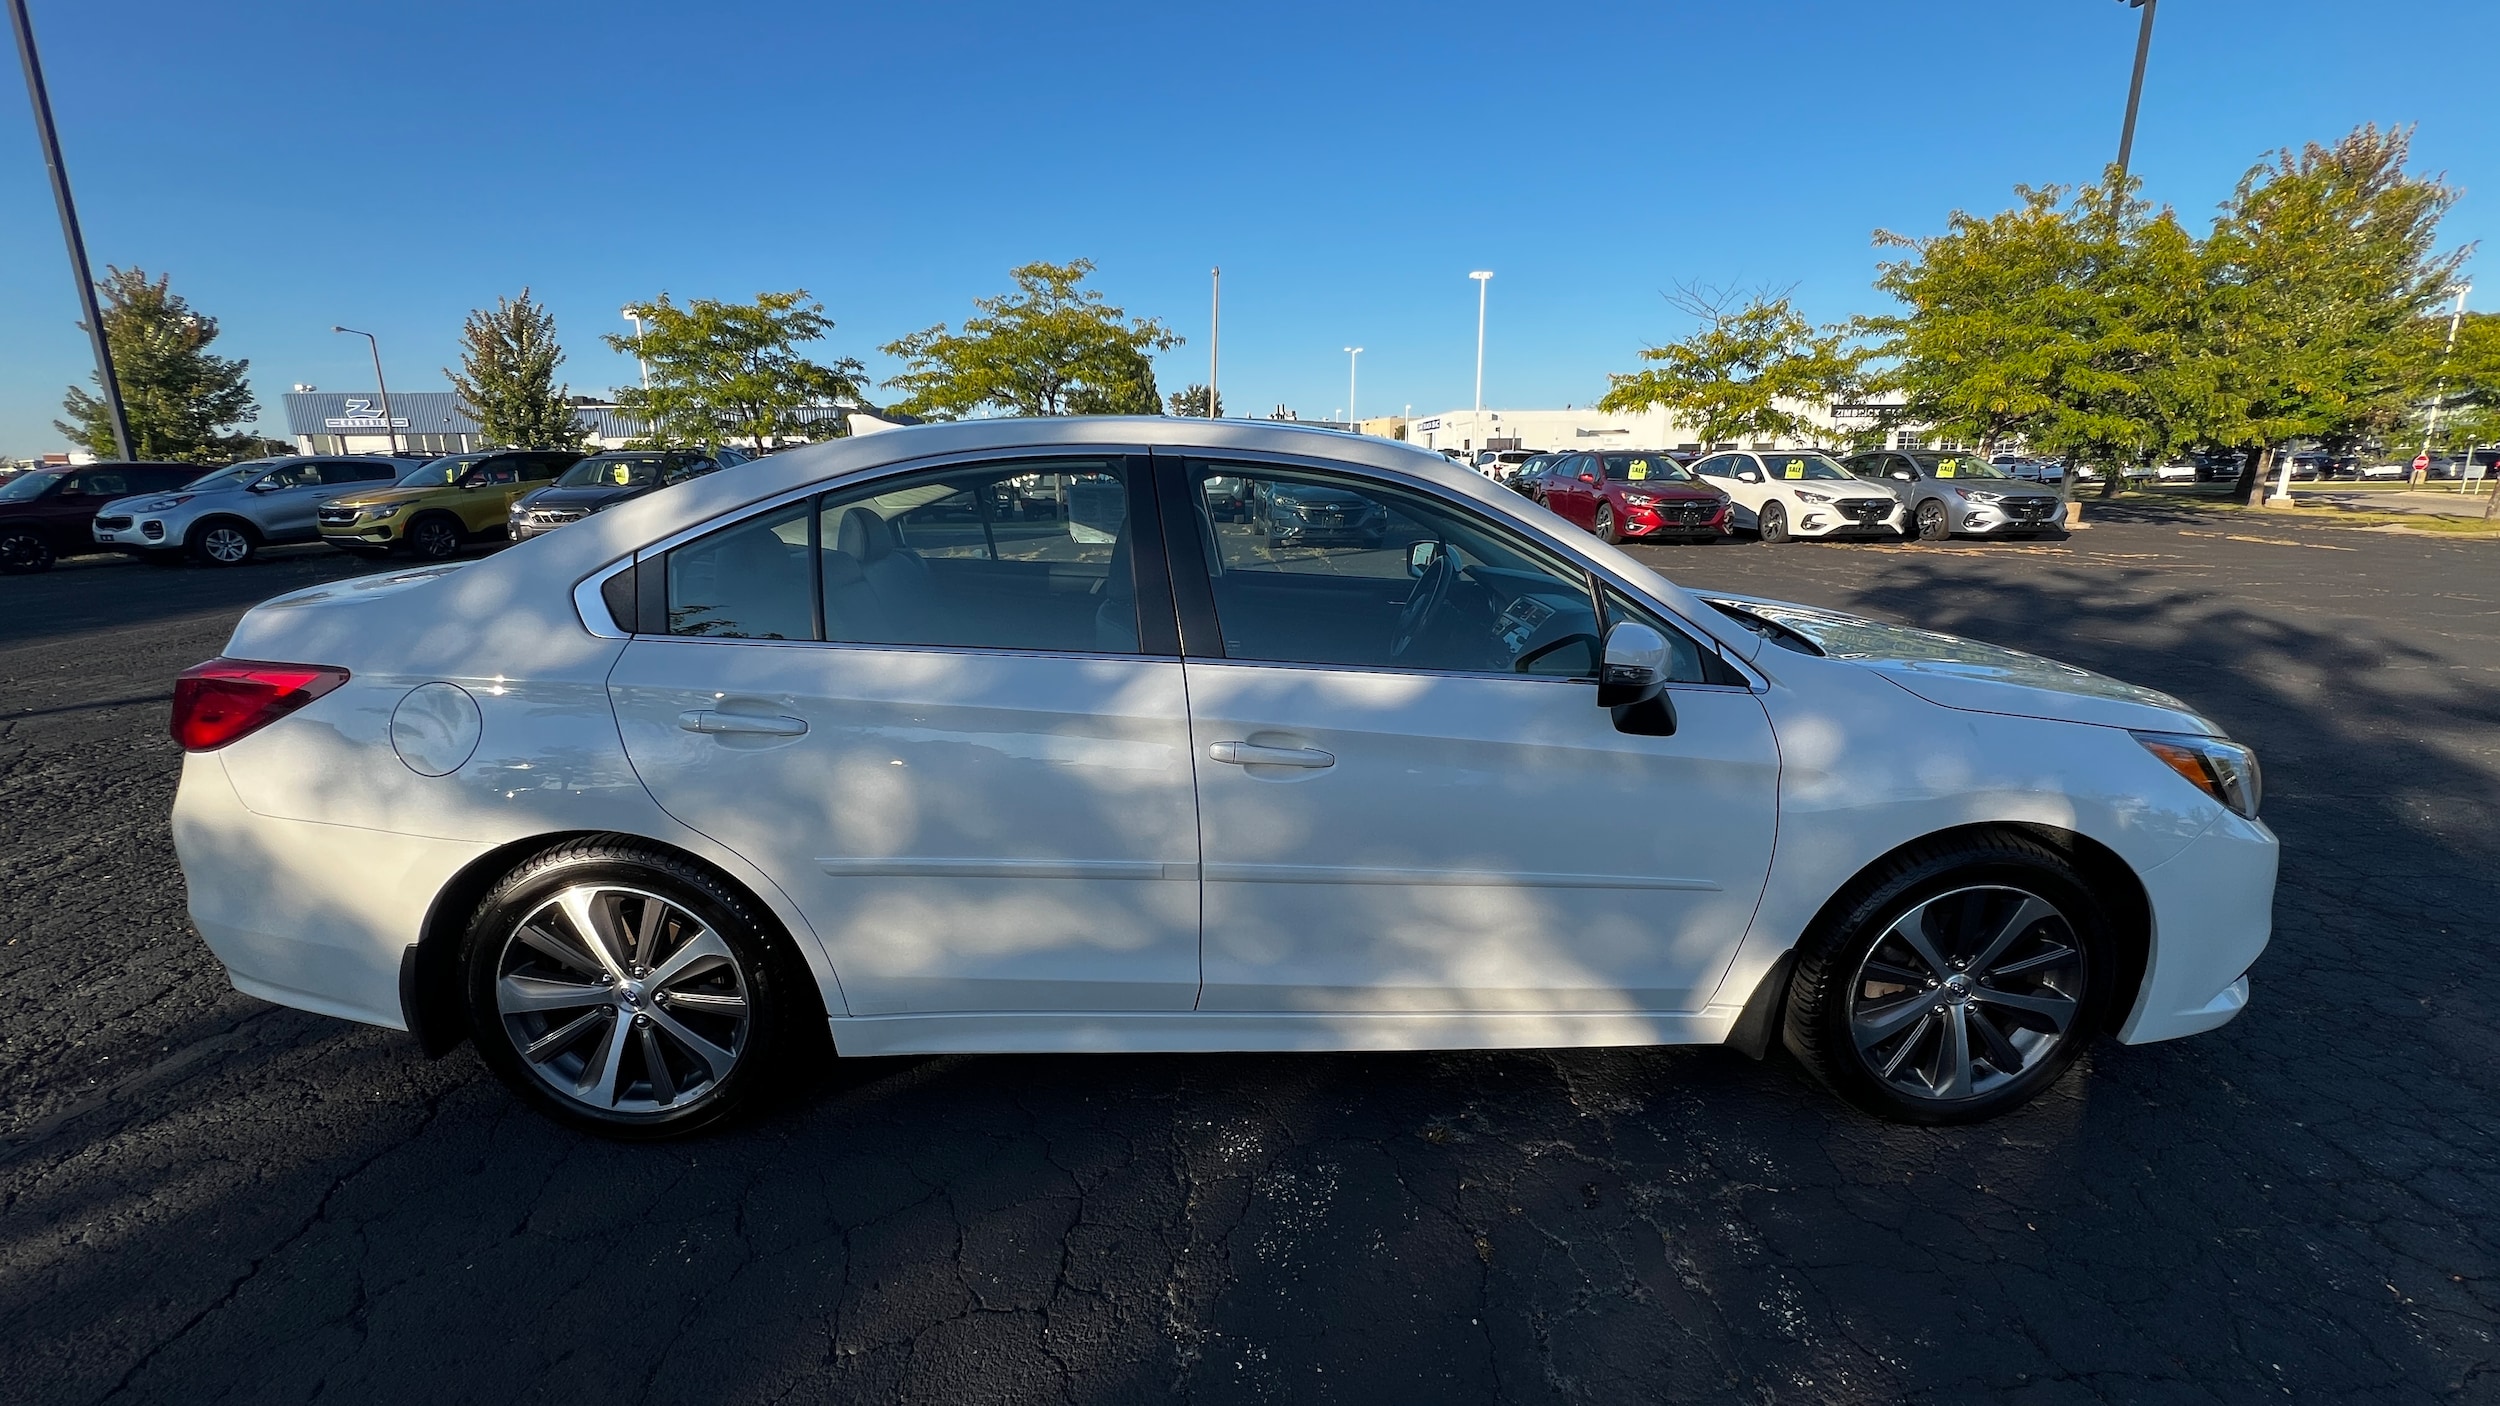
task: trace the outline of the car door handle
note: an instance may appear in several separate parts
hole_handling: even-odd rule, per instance
[[[805,720],[789,717],[728,713],[711,710],[688,710],[680,714],[679,725],[683,730],[699,733],[786,736],[799,736],[809,731]]]
[[[1274,747],[1239,741],[1220,741],[1209,744],[1208,755],[1213,761],[1237,765],[1266,765],[1313,769],[1331,767],[1335,759],[1332,754],[1318,749]]]

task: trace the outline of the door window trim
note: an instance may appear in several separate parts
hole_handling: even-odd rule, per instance
[[[729,645],[801,646],[1078,659],[1169,659],[1181,652],[1158,511],[1151,451],[1127,446],[1037,446],[956,453],[883,466],[817,482],[733,508],[643,547],[583,578],[572,591],[577,613],[593,636],[615,639],[645,638]],[[816,638],[799,640],[683,635],[644,628],[644,621],[667,620],[666,556],[678,547],[805,501],[869,490],[886,481],[975,466],[1117,460],[1126,479],[1139,648],[1132,652],[1054,650],[1028,647],[824,640],[820,505],[809,513],[811,614]],[[607,583],[627,570],[635,573],[634,630],[622,630],[603,593]]]

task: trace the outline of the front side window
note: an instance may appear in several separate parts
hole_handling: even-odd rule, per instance
[[[721,529],[669,552],[666,572],[669,633],[694,636],[1089,653],[1135,653],[1139,646],[1126,465],[1119,459],[1055,459],[983,464],[903,476],[831,493]]]
[[[1579,568],[1486,517],[1423,492],[1352,475],[1238,464],[1192,464],[1195,483],[1223,475],[1248,482],[1252,509],[1239,523],[1200,519],[1201,541],[1212,546],[1209,575],[1227,658],[1366,668],[1583,677],[1595,667],[1597,628],[1587,577]]]
[[[260,486],[270,489],[290,489],[322,485],[322,464],[310,461],[301,461],[279,467],[262,478]]]
[[[81,495],[91,497],[121,497],[130,491],[127,476],[121,471],[92,471],[75,476],[63,490],[65,495]]]

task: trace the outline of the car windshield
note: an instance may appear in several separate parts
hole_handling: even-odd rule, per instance
[[[397,481],[397,487],[441,487],[455,483],[465,471],[488,456],[480,454],[450,456],[429,461],[401,476]]]
[[[1848,480],[1853,477],[1834,461],[1820,453],[1767,453],[1760,456],[1768,474],[1772,479],[1782,481],[1811,481]]]
[[[57,473],[28,472],[19,474],[0,484],[0,502],[21,502],[35,499],[65,476]]]
[[[1909,455],[1924,477],[1934,479],[2007,479],[2013,477],[2002,468],[1974,455],[1930,452],[1914,452]]]
[[[1627,453],[1611,454],[1602,455],[1605,478],[1611,481],[1663,481],[1690,482],[1692,476],[1683,465],[1662,455]]]
[[[668,455],[604,455],[582,461],[566,471],[557,481],[557,487],[574,488],[599,487],[648,487],[661,481],[673,462]]]

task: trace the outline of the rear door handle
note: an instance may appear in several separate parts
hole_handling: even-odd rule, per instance
[[[1318,749],[1274,747],[1239,741],[1220,741],[1209,744],[1207,755],[1216,762],[1239,765],[1266,765],[1313,769],[1331,767],[1335,759],[1332,754]]]
[[[710,710],[688,710],[680,714],[679,725],[683,730],[697,733],[787,736],[799,736],[808,732],[808,724],[800,718],[729,713]]]

